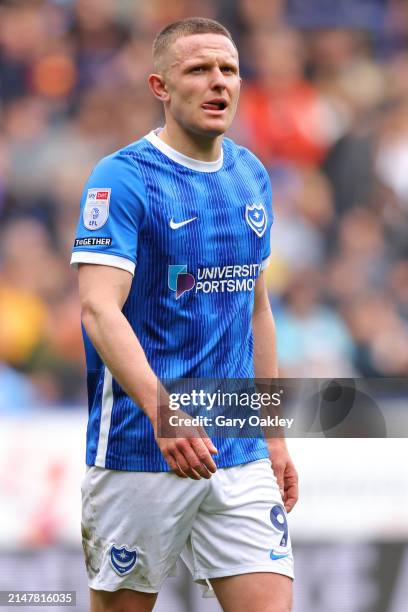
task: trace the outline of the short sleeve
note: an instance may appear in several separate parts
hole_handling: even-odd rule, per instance
[[[133,276],[137,260],[138,239],[140,228],[146,213],[147,200],[144,185],[137,167],[130,156],[117,153],[103,159],[96,165],[85,186],[81,200],[80,218],[78,222],[71,260],[71,265],[76,266],[80,263],[87,263],[112,266],[128,270]]]
[[[273,223],[274,218],[272,204],[272,191],[271,182],[268,174],[265,168],[264,170],[265,174],[264,194],[264,199],[266,207],[267,217],[267,225],[265,233],[263,237],[264,241],[262,251],[262,258],[261,271],[267,268],[269,264],[269,260],[271,251],[271,230]]]

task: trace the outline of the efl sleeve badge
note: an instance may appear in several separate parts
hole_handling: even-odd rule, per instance
[[[85,227],[90,230],[96,230],[101,228],[106,222],[109,216],[109,206],[111,190],[110,188],[94,188],[88,190],[83,213],[83,222]]]

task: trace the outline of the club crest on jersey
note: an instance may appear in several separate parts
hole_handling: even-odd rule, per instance
[[[267,224],[267,214],[263,203],[259,204],[246,205],[245,218],[249,226],[259,237],[263,236],[266,230]]]
[[[112,566],[116,573],[123,575],[128,573],[132,570],[136,563],[137,559],[137,550],[129,550],[124,546],[118,548],[113,545],[110,550],[110,561]]]
[[[107,221],[109,214],[109,206],[111,190],[110,188],[94,188],[88,190],[87,196],[83,213],[83,221],[86,228],[90,230],[96,230],[101,228]]]

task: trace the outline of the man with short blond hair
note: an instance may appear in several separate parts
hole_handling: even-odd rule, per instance
[[[194,580],[213,590],[225,612],[286,612],[291,609],[293,562],[286,515],[297,501],[297,475],[283,439],[243,438],[209,438],[198,426],[163,438],[158,428],[157,391],[161,380],[191,378],[273,378],[277,376],[274,324],[264,278],[270,252],[269,235],[272,222],[271,189],[268,174],[255,156],[223,136],[234,118],[241,84],[237,50],[227,29],[210,19],[193,18],[167,25],[154,42],[154,73],[149,76],[150,90],[164,105],[166,125],[98,162],[85,187],[71,263],[79,267],[79,282],[88,370],[89,418],[87,437],[87,472],[83,485],[83,538],[93,612],[146,612],[153,609],[157,594],[181,554],[192,572]]]

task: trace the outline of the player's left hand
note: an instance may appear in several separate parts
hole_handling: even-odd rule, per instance
[[[287,448],[286,443],[284,438],[270,438],[267,443],[274,473],[279,487],[286,511],[290,512],[298,500],[298,475]]]

